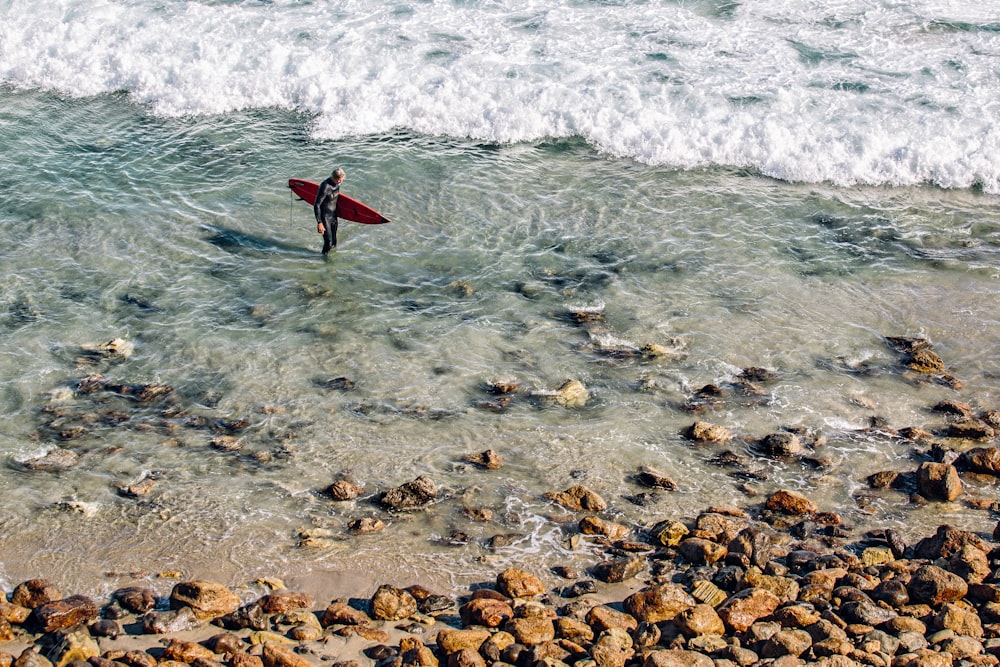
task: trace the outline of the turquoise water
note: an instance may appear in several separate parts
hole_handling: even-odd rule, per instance
[[[612,517],[636,528],[662,518],[683,518],[711,504],[752,504],[732,471],[708,463],[723,447],[695,447],[680,434],[697,418],[726,425],[748,441],[789,425],[820,432],[828,442],[815,452],[829,467],[751,458],[759,492],[792,487],[863,526],[889,524],[922,536],[945,520],[986,531],[995,520],[960,503],[911,509],[898,494],[871,495],[863,479],[874,470],[914,468],[911,445],[861,431],[876,414],[892,427],[944,425],[928,408],[944,397],[999,409],[1000,219],[995,197],[970,189],[795,185],[734,168],[679,170],[610,157],[574,138],[498,143],[399,132],[324,140],[312,137],[312,116],[271,109],[192,117],[160,118],[117,93],[72,99],[52,93],[5,90],[0,105],[0,266],[0,452],[0,530],[10,537],[0,555],[0,579],[8,584],[43,574],[83,592],[113,588],[137,574],[173,571],[235,582],[272,574],[313,584],[338,572],[353,595],[359,585],[424,578],[443,587],[476,581],[504,562],[587,562],[588,554],[567,551],[561,513],[540,495],[581,481],[606,496]],[[341,223],[340,248],[324,261],[309,206],[291,198],[284,183],[292,176],[320,181],[337,164],[348,171],[343,189],[394,220],[387,226]],[[909,380],[883,336],[927,337],[965,388]],[[441,486],[443,500],[425,512],[390,517],[365,498],[426,473]],[[731,395],[707,414],[693,415],[678,407],[706,383],[726,384],[751,365],[776,371],[760,396]],[[67,390],[97,371],[116,383],[166,383],[174,389],[169,402],[145,404],[107,392],[85,395]],[[681,488],[647,507],[622,498],[642,491],[629,478],[645,463],[673,476]],[[210,443],[218,433],[191,425],[195,421],[247,419],[240,452],[221,452]],[[568,379],[580,379],[592,393],[586,407],[565,409],[539,396]],[[129,359],[80,363],[81,347],[120,337],[135,346]],[[79,464],[62,472],[27,471],[22,464],[61,446],[80,454]],[[364,499],[335,505],[321,491],[345,471],[367,487]],[[513,378],[523,387],[504,412],[483,409],[486,383]],[[462,458],[492,447],[505,457],[501,471],[481,472]],[[374,513],[389,523],[375,535],[348,536],[347,522]],[[312,549],[298,545],[302,529],[329,530],[329,540]],[[156,482],[148,496],[123,497],[117,488],[146,479]],[[604,322],[582,327],[569,314],[579,308],[603,311]],[[493,509],[494,522],[474,523],[461,513],[466,506]],[[650,342],[674,352],[656,360],[629,353]],[[494,552],[485,540],[509,532],[523,537]],[[990,496],[996,489],[971,486],[967,497]],[[87,434],[67,441],[58,434],[75,426]],[[747,441],[727,447],[747,454]]]

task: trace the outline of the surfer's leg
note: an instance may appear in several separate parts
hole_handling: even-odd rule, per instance
[[[322,251],[324,255],[328,254],[332,247],[336,246],[336,220],[332,223],[326,219],[324,222],[324,243]]]

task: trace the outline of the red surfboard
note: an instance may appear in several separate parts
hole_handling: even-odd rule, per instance
[[[364,224],[388,224],[390,220],[366,205],[342,193],[338,197],[337,208],[336,212],[338,217]],[[319,187],[319,183],[293,178],[288,180],[288,187],[299,197],[310,205],[314,204]]]

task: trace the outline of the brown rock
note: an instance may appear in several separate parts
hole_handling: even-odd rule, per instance
[[[480,453],[467,455],[465,460],[487,470],[496,470],[501,468],[504,463],[503,457],[493,449],[489,449]]]
[[[921,649],[914,652],[896,656],[893,661],[892,667],[952,667],[953,663],[952,655],[945,653],[941,653],[928,649]]]
[[[697,442],[709,442],[723,444],[732,439],[732,432],[725,427],[701,421],[698,421],[691,425],[685,433],[686,437]]]
[[[728,543],[728,553],[737,556],[742,556],[743,566],[753,565],[762,569],[770,558],[771,539],[765,532],[753,527],[745,527]]]
[[[639,624],[635,617],[629,614],[618,611],[606,605],[596,605],[587,614],[585,618],[586,623],[592,628],[595,633],[603,632],[613,628],[619,628],[631,633],[637,629]]]
[[[55,585],[44,579],[32,579],[17,585],[11,595],[10,602],[15,605],[33,609],[47,603],[61,599],[63,595]]]
[[[984,540],[974,533],[961,530],[949,525],[940,525],[934,535],[920,540],[914,547],[914,556],[919,559],[934,560],[941,558],[950,559],[961,551],[967,544],[985,552],[989,552],[990,548]]]
[[[643,466],[640,470],[636,477],[637,481],[644,486],[672,491],[677,490],[678,486],[676,482],[668,476],[652,467],[647,466]]]
[[[909,368],[915,371],[928,374],[945,372],[946,368],[944,363],[940,356],[928,348],[915,350],[910,356],[906,363]]]
[[[166,634],[185,631],[197,627],[200,621],[195,612],[191,607],[186,606],[176,610],[160,612],[156,611],[148,612],[140,618],[145,634]]]
[[[598,579],[607,583],[619,583],[636,576],[645,569],[646,565],[645,559],[636,557],[623,558],[605,561],[599,563],[592,568],[593,575]]]
[[[263,644],[262,659],[265,667],[313,667],[312,663],[308,660],[295,652],[289,647],[273,642],[267,642]]]
[[[33,610],[23,606],[14,604],[7,602],[0,594],[0,617],[12,624],[23,624],[27,621]]]
[[[417,604],[415,599],[408,591],[388,585],[382,585],[376,591],[371,600],[372,617],[377,620],[388,620],[392,621],[405,619],[417,612]]]
[[[213,618],[234,612],[240,607],[241,601],[236,594],[221,584],[204,580],[193,580],[195,581],[182,582],[175,585],[170,595],[171,605],[175,608],[182,606],[190,607],[198,619],[205,619]]]
[[[478,652],[471,649],[465,648],[453,653],[448,654],[447,667],[485,667],[486,664],[484,659]]]
[[[810,648],[812,644],[812,638],[806,631],[799,629],[782,629],[767,640],[761,649],[761,657],[768,658],[779,658],[783,656],[791,656],[798,657]]]
[[[651,537],[658,543],[664,546],[675,546],[680,543],[682,539],[690,533],[689,529],[682,523],[677,521],[667,520],[654,525],[650,531]]]
[[[348,529],[351,533],[358,534],[367,534],[377,532],[384,529],[388,526],[384,521],[377,517],[364,517],[350,521],[348,525]]]
[[[797,516],[812,514],[818,511],[818,506],[810,500],[799,494],[785,490],[781,490],[768,497],[766,504],[767,509],[786,514]]]
[[[476,625],[494,628],[499,627],[515,616],[510,605],[503,601],[485,598],[477,598],[470,601],[461,607],[460,614],[464,626]]]
[[[962,578],[935,565],[923,565],[912,576],[906,587],[912,601],[936,606],[946,602],[954,601],[962,598],[968,593],[968,585]]]
[[[169,641],[164,648],[161,658],[161,660],[171,660],[189,664],[194,662],[198,659],[211,660],[216,660],[216,654],[208,648],[197,643],[174,638]]]
[[[683,540],[678,546],[678,551],[683,558],[688,562],[697,565],[710,565],[722,559],[727,555],[728,551],[725,547],[712,541],[705,539],[694,537]]]
[[[137,614],[143,614],[153,609],[156,605],[156,594],[151,588],[145,587],[125,587],[117,590],[112,594],[113,599],[117,600],[122,607],[127,610]]]
[[[648,654],[643,664],[643,667],[714,667],[715,664],[712,659],[705,655],[698,652],[678,649],[664,650],[654,651]]]
[[[417,509],[426,505],[437,498],[437,487],[429,477],[421,475],[412,481],[385,492],[380,496],[379,501],[385,508],[396,511]]]
[[[81,624],[89,623],[98,617],[99,611],[95,602],[88,597],[80,595],[75,595],[63,599],[47,603],[35,608],[34,617],[42,632],[47,633]]]
[[[229,656],[229,667],[263,667],[263,661],[260,657],[246,653],[235,653]]]
[[[593,629],[586,623],[580,620],[570,617],[557,617],[554,622],[557,637],[567,639],[579,643],[584,643],[592,641],[595,635]]]
[[[622,605],[629,614],[640,621],[652,622],[657,623],[671,620],[680,613],[696,605],[696,600],[688,594],[682,586],[672,583],[668,583],[645,588],[627,597]]]
[[[346,501],[353,500],[359,497],[363,491],[363,487],[348,480],[340,479],[327,488],[326,493],[333,499],[339,501]]]
[[[736,632],[744,632],[757,621],[767,617],[775,611],[780,603],[780,599],[769,591],[757,588],[749,588],[741,591],[732,596],[719,608],[718,612],[726,626]]]
[[[948,570],[962,577],[970,584],[981,584],[991,573],[988,554],[983,550],[971,544],[964,544],[958,553],[954,554],[949,561]]]
[[[13,667],[53,667],[52,662],[40,654],[40,649],[36,646],[25,648],[13,662]]]
[[[592,516],[587,516],[580,520],[579,524],[579,528],[582,533],[588,535],[602,535],[607,537],[612,540],[619,540],[623,539],[629,535],[629,529],[623,525],[596,517]]]
[[[725,625],[713,607],[707,604],[698,604],[682,611],[673,618],[674,625],[687,637],[691,637],[708,634],[719,635],[725,634]]]
[[[983,638],[983,627],[980,619],[976,611],[954,603],[946,603],[934,618],[934,626],[939,629],[946,630],[951,630],[960,635],[977,638]]]
[[[918,492],[923,496],[931,500],[938,500],[948,502],[955,500],[962,493],[962,483],[957,470],[953,465],[941,463],[923,462],[917,470],[917,482]]]
[[[947,436],[953,438],[972,440],[987,440],[996,437],[996,429],[984,422],[977,419],[970,418],[953,422],[948,425]]]
[[[287,591],[277,591],[261,597],[258,601],[259,606],[268,614],[283,614],[295,610],[308,609],[314,605],[314,598],[310,595],[303,592]]]
[[[478,652],[483,643],[492,636],[490,630],[483,628],[470,628],[461,630],[443,629],[438,633],[436,642],[443,652],[447,655],[466,649]]]
[[[622,629],[613,629],[602,634],[591,648],[590,655],[598,667],[624,667],[626,663],[634,654],[632,638]]]
[[[960,469],[978,473],[1000,476],[1000,448],[994,447],[978,447],[966,451],[961,454],[956,461],[956,464]]]
[[[334,601],[326,609],[320,619],[321,625],[327,627],[334,625],[365,625],[371,620],[365,612],[356,609],[350,606],[347,602],[341,601]]]
[[[792,433],[784,431],[780,431],[766,436],[759,442],[759,448],[768,456],[780,458],[795,457],[805,453],[805,448],[798,437]]]
[[[100,655],[100,649],[96,641],[83,626],[77,626],[72,629],[60,630],[43,636],[43,641],[50,647],[46,652],[46,658],[50,660],[55,667],[65,667],[75,662],[84,663]]]
[[[562,492],[551,492],[544,494],[544,498],[554,501],[568,509],[576,511],[585,511],[600,512],[607,509],[607,503],[597,494],[583,485],[575,485]]]
[[[538,577],[517,568],[509,568],[497,575],[496,585],[499,592],[511,598],[524,598],[536,596],[545,592],[545,586]]]
[[[517,642],[526,646],[535,646],[552,641],[555,637],[555,628],[551,619],[543,617],[532,617],[528,618],[513,618],[506,625],[505,630],[511,634]]]

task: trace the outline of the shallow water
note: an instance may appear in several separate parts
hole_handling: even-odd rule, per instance
[[[941,427],[945,420],[928,409],[944,397],[1000,408],[999,326],[1000,224],[995,198],[965,189],[797,186],[726,168],[682,171],[607,157],[573,138],[501,145],[401,132],[332,141],[309,139],[310,117],[271,109],[175,120],[153,116],[116,94],[71,100],[51,93],[3,92],[0,225],[0,299],[1,529],[0,578],[7,586],[32,576],[50,576],[71,590],[100,592],[141,576],[173,571],[234,582],[279,575],[293,582],[341,581],[349,588],[422,579],[444,587],[478,581],[506,562],[588,562],[588,554],[569,552],[559,510],[540,495],[583,482],[609,499],[611,516],[632,526],[690,516],[711,504],[748,504],[738,472],[707,462],[724,448],[694,446],[680,434],[697,418],[725,425],[749,441],[789,425],[823,433],[829,468],[752,458],[756,490],[796,489],[860,527],[894,525],[910,536],[928,534],[942,521],[987,531],[994,520],[959,504],[908,508],[904,495],[869,492],[864,477],[880,469],[912,469],[911,445],[861,431],[876,414],[892,426]],[[344,190],[393,218],[383,227],[341,222],[341,245],[328,261],[321,258],[309,207],[291,199],[284,182],[291,176],[320,180],[338,163],[349,172]],[[927,337],[965,389],[912,380],[883,336]],[[757,396],[728,395],[717,409],[697,416],[678,407],[705,383],[726,384],[749,365],[773,369],[778,377]],[[438,482],[444,499],[428,511],[389,517],[370,502],[371,495],[424,474]],[[147,405],[105,391],[83,396],[66,390],[96,371],[119,383],[167,383],[173,398]],[[624,499],[642,490],[630,478],[645,463],[668,473],[681,487],[648,507]],[[189,427],[191,418],[248,420],[240,453],[216,451],[211,430]],[[585,382],[592,396],[584,408],[564,409],[530,393],[557,388],[568,377]],[[118,337],[135,344],[129,360],[80,364],[80,347]],[[513,377],[524,388],[503,413],[482,409],[485,382]],[[61,473],[28,471],[21,464],[59,446],[80,453],[80,464]],[[345,471],[367,487],[364,500],[336,505],[321,491]],[[611,355],[593,349],[595,341],[631,350],[652,342],[678,350],[671,358]],[[348,537],[347,522],[374,513],[388,520],[386,531]],[[462,457],[489,448],[507,461],[499,472],[479,471]],[[331,529],[332,540],[317,549],[297,546],[300,529]],[[603,309],[605,322],[585,328],[568,315],[575,308]],[[157,482],[150,495],[127,499],[117,487],[149,478]],[[464,507],[492,509],[495,521],[475,524],[461,513]],[[522,536],[512,545],[492,552],[485,540],[508,532]],[[88,434],[65,442],[57,433],[82,424]],[[993,497],[996,488],[970,488],[969,496]],[[456,531],[472,541],[453,545]]]

